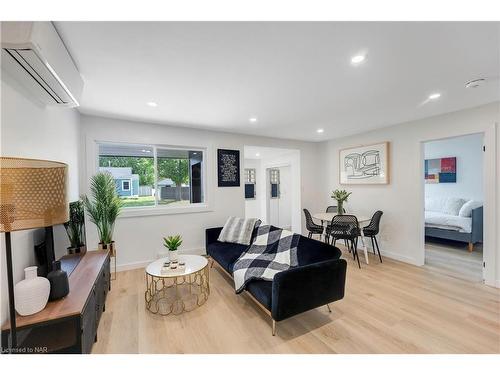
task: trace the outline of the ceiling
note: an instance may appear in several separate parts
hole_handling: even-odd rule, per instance
[[[261,160],[270,159],[276,159],[294,153],[298,152],[298,150],[278,148],[268,147],[253,146],[249,146],[245,145],[244,148],[244,159],[263,159]]]
[[[56,27],[74,59],[85,81],[84,91],[80,109],[83,113],[181,126],[302,140],[318,141],[340,137],[390,125],[476,106],[499,100],[500,50],[499,23],[455,22],[154,22],[55,22]],[[465,89],[465,82],[481,77],[487,78],[486,84],[475,89]],[[365,62],[357,66],[351,65],[351,57],[361,53],[367,56]],[[438,100],[425,101],[434,91],[442,94]],[[157,102],[157,107],[148,107],[147,102]],[[258,121],[250,124],[250,117],[256,117]],[[325,129],[321,135],[316,132],[318,128]]]

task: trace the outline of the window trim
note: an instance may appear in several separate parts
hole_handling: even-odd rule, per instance
[[[192,146],[164,144],[156,144],[133,142],[110,141],[102,140],[93,140],[95,147],[94,162],[95,167],[93,173],[99,173],[99,159],[100,155],[99,150],[99,145],[104,144],[110,145],[131,146],[151,147],[153,149],[154,171],[154,184],[155,194],[154,205],[145,206],[123,207],[120,217],[134,217],[158,215],[176,214],[202,212],[208,212],[213,211],[209,199],[209,189],[208,176],[211,176],[207,171],[211,165],[209,167],[209,162],[212,151],[209,146]],[[203,156],[202,171],[202,187],[204,202],[200,203],[191,203],[185,206],[168,207],[165,205],[158,204],[158,193],[157,156],[157,148],[164,149],[186,150],[187,151],[201,152]]]
[[[123,191],[127,191],[127,192],[131,191],[131,179],[125,179],[121,180],[121,186],[122,184],[121,189]],[[128,182],[128,189],[125,189],[124,187],[124,183],[127,182]]]

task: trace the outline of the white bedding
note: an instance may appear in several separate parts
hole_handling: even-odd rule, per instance
[[[471,233],[472,219],[471,217],[464,217],[451,215],[433,211],[425,211],[425,226],[443,229],[454,230],[464,233]]]

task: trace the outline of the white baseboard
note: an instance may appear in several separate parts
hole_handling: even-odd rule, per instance
[[[406,263],[408,263],[417,266],[422,266],[413,258],[408,256],[393,252],[381,250],[381,255],[385,257],[389,258]]]
[[[144,268],[149,264],[155,260],[157,258],[153,259],[152,259],[134,262],[128,263],[118,263],[117,266],[117,272],[125,271],[130,270],[142,268]],[[195,248],[197,249],[193,249],[179,250],[180,254],[203,255],[207,254],[204,248]]]

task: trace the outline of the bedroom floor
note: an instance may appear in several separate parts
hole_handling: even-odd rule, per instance
[[[482,281],[482,273],[483,253],[482,244],[478,244],[474,246],[474,250],[470,253],[467,249],[467,244],[457,242],[437,239],[432,239],[426,238],[425,249],[425,266],[433,271],[438,272],[465,280],[475,282]]]

